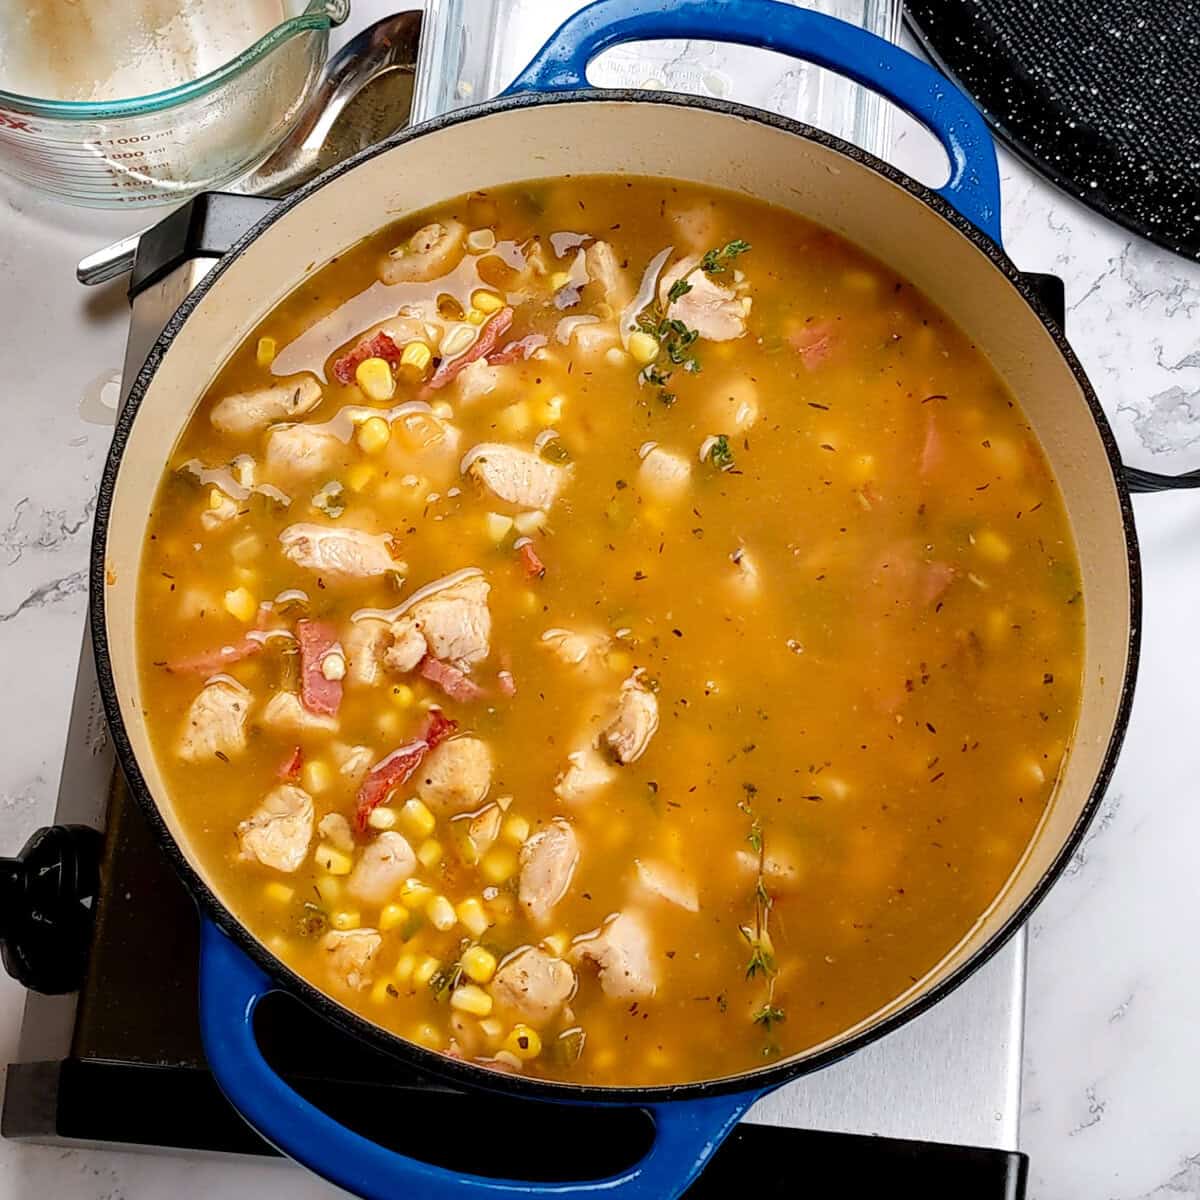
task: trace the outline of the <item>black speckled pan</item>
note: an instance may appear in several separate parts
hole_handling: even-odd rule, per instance
[[[1200,7],[1195,0],[953,0],[905,0],[909,24],[937,63],[974,98],[997,133],[1038,171],[1096,211],[1177,254],[1200,260]]]

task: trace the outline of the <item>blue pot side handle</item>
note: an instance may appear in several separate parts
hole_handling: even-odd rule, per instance
[[[666,39],[700,39],[770,49],[830,69],[891,100],[930,130],[941,142],[950,160],[951,178],[938,194],[997,244],[1001,242],[999,177],[994,143],[983,119],[968,98],[938,72],[904,50],[853,25],[819,13],[773,0],[598,0],[566,20],[509,88],[507,93],[572,91],[588,87],[587,65],[602,52],[621,43]]]
[[[647,1106],[656,1125],[655,1141],[643,1159],[621,1174],[597,1180],[562,1183],[507,1180],[458,1173],[413,1159],[378,1145],[343,1126],[298,1095],[267,1063],[257,1044],[252,1023],[256,1006],[278,986],[207,919],[201,933],[200,1011],[202,1039],[210,1069],[227,1098],[257,1132],[286,1155],[362,1200],[441,1200],[556,1197],[572,1200],[602,1197],[618,1200],[670,1200],[683,1192],[760,1092],[679,1101]]]

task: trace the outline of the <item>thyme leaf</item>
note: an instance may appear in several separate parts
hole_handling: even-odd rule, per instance
[[[710,249],[703,255],[700,265],[702,270],[709,275],[722,273],[726,270],[733,259],[745,253],[751,249],[750,244],[740,239],[736,239],[729,242],[723,247]]]

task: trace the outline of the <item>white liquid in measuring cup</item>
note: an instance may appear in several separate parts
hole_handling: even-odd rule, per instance
[[[45,100],[108,101],[148,95],[195,79],[225,64],[287,18],[285,0],[0,0],[0,89]]]

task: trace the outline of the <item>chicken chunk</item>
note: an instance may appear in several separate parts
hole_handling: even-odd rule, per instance
[[[536,948],[527,948],[506,961],[495,974],[491,989],[495,1001],[504,1008],[511,1010],[532,1026],[544,1026],[555,1017],[574,992],[576,981],[574,972],[569,964]]]
[[[639,467],[637,480],[640,490],[653,499],[668,503],[680,499],[687,491],[691,476],[691,464],[683,456],[655,446],[647,452]]]
[[[340,725],[336,717],[311,713],[303,704],[298,694],[281,690],[274,694],[257,719],[260,723],[276,732],[292,734],[306,734],[336,731]]]
[[[644,895],[660,898],[690,912],[699,912],[698,892],[695,882],[681,871],[661,861],[637,859],[635,865],[637,886]]]
[[[390,625],[386,620],[365,617],[351,622],[342,639],[342,644],[347,660],[347,670],[346,679],[348,683],[370,686],[380,681],[385,654],[392,640]]]
[[[491,621],[488,600],[490,585],[480,573],[472,572],[432,584],[415,594],[408,607],[392,627],[393,645],[385,655],[385,662],[391,669],[403,672],[414,669],[426,653],[437,659],[465,667],[486,658],[490,652]]]
[[[270,792],[249,819],[240,823],[236,831],[243,858],[256,860],[266,866],[288,873],[296,871],[304,861],[312,838],[314,811],[312,797],[300,787],[284,783]]]
[[[463,471],[501,500],[526,510],[549,510],[568,478],[568,469],[549,463],[531,451],[500,443],[481,443],[473,448],[463,460]]]
[[[594,746],[572,752],[568,756],[568,767],[559,777],[554,788],[555,795],[568,804],[576,804],[587,800],[611,783],[616,777],[616,769]]]
[[[333,743],[330,748],[331,753],[338,766],[339,773],[355,784],[366,774],[374,762],[375,754],[369,746],[359,744],[355,745],[347,745],[343,743]]]
[[[470,811],[481,805],[491,787],[492,759],[488,744],[475,737],[461,736],[443,743],[425,758],[416,776],[415,786],[418,795],[436,814],[454,814]]]
[[[632,763],[642,756],[659,725],[658,703],[655,694],[646,688],[639,673],[635,672],[622,685],[615,716],[603,733],[603,739],[617,760],[623,764]]]
[[[337,437],[311,425],[298,424],[277,427],[269,433],[266,444],[265,463],[269,473],[286,478],[300,478],[332,471],[346,453],[346,447]]]
[[[573,827],[565,820],[557,817],[547,828],[533,835],[523,844],[520,854],[521,869],[517,898],[535,923],[544,924],[552,911],[566,893],[579,859],[578,843]]]
[[[648,999],[654,995],[658,986],[657,972],[653,966],[650,936],[640,915],[634,912],[618,914],[594,936],[576,944],[573,951],[575,962],[591,962],[598,968],[601,987],[610,998],[621,1001]]]
[[[699,258],[690,256],[679,261],[664,274],[660,283],[660,302],[665,306],[668,319],[679,320],[702,337],[714,341],[732,340],[745,334],[749,302],[747,298],[739,297],[733,288],[726,287],[716,282],[698,266]],[[669,293],[673,285],[683,278],[689,285],[689,290],[673,302],[669,302]]]
[[[390,251],[381,264],[379,275],[383,283],[390,284],[432,280],[447,273],[457,265],[465,253],[465,227],[457,221],[431,223],[417,230],[406,242]]]
[[[572,666],[580,666],[594,662],[601,656],[609,641],[608,636],[598,632],[576,632],[560,628],[554,628],[546,631],[541,635],[540,644],[552,653],[562,663]]]
[[[295,420],[312,410],[321,401],[322,389],[315,377],[307,374],[302,378],[248,392],[229,395],[215,405],[210,415],[211,423],[219,432],[230,435],[245,435],[264,428],[277,421]]]
[[[607,241],[595,241],[584,250],[584,264],[589,282],[595,286],[600,298],[607,302],[615,312],[624,309],[633,298],[633,287],[621,266],[613,247]]]
[[[376,930],[369,928],[361,928],[348,931],[329,931],[323,939],[321,945],[327,956],[327,969],[333,981],[354,991],[362,991],[369,988],[374,978],[374,961],[382,946],[383,938]]]
[[[221,678],[210,681],[194,699],[187,713],[177,748],[178,756],[188,762],[208,761],[214,757],[230,757],[244,749],[246,743],[245,724],[251,701],[250,693],[233,679]]]
[[[200,517],[201,524],[206,532],[211,532],[229,525],[243,510],[236,500],[222,493],[218,495],[217,506],[213,507],[209,503],[202,511]]]
[[[387,831],[382,833],[364,849],[347,880],[346,889],[352,897],[362,903],[374,906],[382,906],[396,893],[405,880],[414,874],[417,864],[416,857],[408,841],[398,833]]]
[[[469,363],[457,376],[458,395],[462,404],[469,405],[494,392],[499,385],[502,378],[502,368],[491,364],[482,358]]]
[[[389,534],[373,534],[350,527],[338,527],[301,523],[289,526],[280,533],[279,538],[284,556],[297,565],[327,577],[360,578],[382,575],[399,569],[390,552],[391,538]]]

